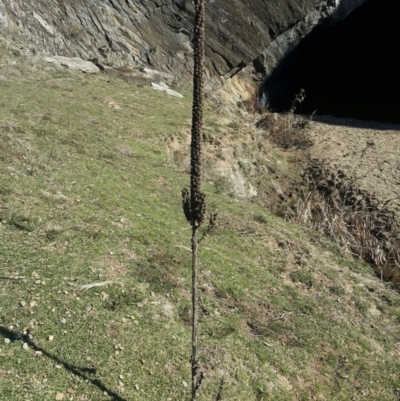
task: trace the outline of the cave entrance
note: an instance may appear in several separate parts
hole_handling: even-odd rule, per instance
[[[398,21],[398,0],[369,0],[342,21],[331,27],[320,26],[314,29],[280,64],[264,84],[270,107],[276,111],[288,111],[296,93],[304,88],[307,98],[296,111],[302,114],[310,114],[316,110],[318,115],[324,115],[400,123],[400,25]]]

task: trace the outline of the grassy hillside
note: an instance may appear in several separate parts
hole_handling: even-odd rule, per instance
[[[0,400],[183,400],[189,398],[190,316],[190,229],[182,215],[180,190],[189,183],[187,172],[172,161],[165,141],[183,136],[190,124],[190,93],[180,100],[152,90],[148,85],[102,76],[89,76],[61,71],[39,71],[29,76],[16,75],[0,84]],[[239,201],[223,193],[220,186],[205,183],[209,210],[220,210],[217,229],[201,245],[201,353],[207,376],[200,400],[214,400],[221,377],[225,378],[223,400],[319,400],[398,400],[400,297],[372,276],[367,266],[352,260],[334,245],[316,235],[270,214],[256,201]],[[211,105],[207,106],[207,124],[218,130],[220,113]],[[109,286],[81,289],[81,285],[111,281]],[[7,342],[13,335],[25,332],[33,337]]]

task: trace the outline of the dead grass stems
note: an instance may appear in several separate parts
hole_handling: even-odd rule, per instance
[[[391,281],[395,289],[400,290],[400,248],[389,231],[383,214],[374,204],[362,209],[355,204],[348,204],[346,198],[340,195],[340,191],[333,191],[328,194],[324,194],[315,186],[310,186],[299,195],[295,203],[286,209],[285,216],[287,220],[310,228],[331,238],[355,258],[366,262],[372,266],[376,274],[383,280]],[[349,187],[341,192],[348,195],[355,190]]]
[[[268,106],[261,106],[257,98],[254,97],[243,104],[249,112],[259,116],[255,126],[265,131],[268,139],[280,148],[287,150],[302,149],[306,149],[313,145],[313,141],[308,134],[308,130],[312,116],[308,119],[300,115],[294,113],[299,105],[304,101],[305,97],[304,89],[296,95],[288,112],[281,114],[273,112]]]
[[[304,176],[304,185],[300,191],[285,204],[282,213],[287,220],[313,229],[332,239],[354,257],[371,265],[377,275],[383,280],[390,281],[396,289],[400,291],[400,247],[393,234],[390,221],[393,217],[387,209],[359,189],[354,182],[355,177],[347,178],[322,168],[310,165],[311,167]],[[248,111],[259,116],[256,125],[264,130],[268,139],[280,148],[287,150],[303,150],[312,146],[313,142],[309,135],[308,130],[312,116],[308,119],[295,113],[296,109],[305,100],[305,93],[302,89],[295,97],[289,112],[282,114],[274,113],[266,106],[261,106],[256,97],[246,102],[245,106]],[[332,173],[335,177],[333,186],[329,184]],[[365,150],[360,159],[364,156]]]

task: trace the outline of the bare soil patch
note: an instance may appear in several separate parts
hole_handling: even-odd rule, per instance
[[[356,257],[370,263],[381,277],[392,281],[396,288],[400,286],[400,253],[399,249],[400,231],[400,126],[373,122],[327,117],[318,117],[317,121],[311,122],[308,127],[308,134],[313,144],[307,152],[301,174],[301,184],[294,184],[295,190],[287,196],[278,210],[289,219],[309,226],[328,235],[345,248]]]
[[[378,123],[370,121],[364,121],[326,117],[319,117],[317,121],[313,121],[310,130],[310,135],[314,140],[314,144],[310,149],[311,157],[322,161],[326,164],[343,171],[347,177],[359,186],[361,190],[365,191],[382,203],[396,214],[396,218],[400,218],[400,125]]]

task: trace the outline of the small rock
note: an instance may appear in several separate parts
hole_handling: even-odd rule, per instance
[[[11,342],[12,341],[8,338],[5,338],[4,341],[5,344],[10,344]]]
[[[67,322],[65,318],[63,318],[59,321],[63,324],[67,324],[65,323]]]
[[[58,401],[59,401],[63,400],[64,396],[63,393],[59,393],[59,391],[56,395],[55,400]]]
[[[157,79],[158,78],[162,78],[167,81],[170,82],[171,82],[174,80],[174,76],[170,74],[160,71],[152,69],[147,68],[143,68],[142,72],[143,72],[151,78]]]
[[[77,391],[71,388],[68,388],[67,391],[67,393],[72,394],[73,394]]]
[[[40,356],[42,356],[42,351],[35,351],[35,355],[39,357]]]
[[[46,62],[51,63],[57,66],[62,66],[67,67],[74,70],[80,70],[86,73],[96,73],[101,72],[99,68],[91,62],[85,61],[77,57],[70,58],[61,56],[55,56],[53,57],[46,57],[44,58]]]
[[[24,301],[20,301],[20,305],[23,307],[27,306],[26,305],[26,302]]]
[[[61,369],[63,367],[60,365],[55,365],[56,370],[57,369]]]
[[[48,337],[48,341],[51,342],[54,340],[54,337],[55,336],[51,335]]]
[[[182,385],[186,388],[188,386],[187,382],[183,381],[182,380]]]
[[[153,81],[151,85],[153,89],[166,92],[169,95],[180,98],[184,98],[182,97],[184,96],[179,93],[170,89],[167,86],[167,88],[163,85],[156,84]]]
[[[23,349],[26,350],[30,349],[29,348],[29,345],[25,342],[23,345]]]

